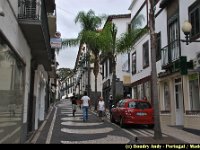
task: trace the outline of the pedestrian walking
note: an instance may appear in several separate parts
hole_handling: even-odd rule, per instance
[[[105,111],[105,103],[102,96],[101,98],[100,96],[98,104],[98,110],[99,118],[102,120],[100,121],[104,121]]]
[[[72,113],[75,118],[75,114],[77,106],[77,97],[76,99],[75,94],[74,92],[72,98],[71,96],[72,108]]]
[[[109,97],[109,111],[111,114],[111,111],[113,103],[113,96],[111,94]]]
[[[81,99],[82,103],[83,117],[83,121],[86,122],[84,121],[88,121],[88,110],[90,106],[90,99],[87,95],[87,93],[85,90],[84,95]]]

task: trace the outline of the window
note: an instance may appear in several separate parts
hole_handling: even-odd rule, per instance
[[[178,16],[177,14],[175,15],[168,20],[169,36],[169,47],[170,61],[172,61],[172,62],[178,59],[179,59],[180,53],[179,39],[179,29],[178,20]]]
[[[189,18],[192,25],[191,37],[192,36],[194,38],[198,38],[200,34],[200,1],[197,1],[189,7]]]
[[[139,84],[137,87],[137,94],[138,98],[137,96],[138,99],[143,99],[144,95],[144,89],[143,84]]]
[[[169,85],[166,81],[164,84],[164,110],[166,111],[170,111],[170,96],[169,89]]]
[[[126,54],[121,55],[121,60],[123,64],[122,65],[122,71],[125,72],[130,72],[130,53]]]
[[[150,81],[148,81],[144,83],[144,96],[146,96],[148,101],[151,103],[151,85]]]
[[[156,34],[157,47],[156,48],[156,61],[159,61],[161,58],[161,33],[160,32]]]
[[[129,104],[129,108],[136,108],[136,102],[130,102]]]
[[[137,86],[134,86],[133,89],[133,98],[136,99],[138,98],[137,93]]]
[[[138,29],[142,29],[147,26],[147,21],[148,23],[147,18],[148,18],[147,15],[147,10],[146,1],[141,7],[133,19],[132,18],[131,25],[131,29],[134,30]]]
[[[152,108],[151,107],[151,105],[147,102],[136,102],[136,106],[134,106],[138,109],[143,109],[141,110],[146,109]]]
[[[0,118],[0,122],[3,124],[1,125],[5,124],[9,125],[10,123],[9,122],[15,121],[9,127],[8,129],[8,126],[1,126],[1,130],[0,139],[1,143],[13,143],[13,140],[19,142],[20,142],[22,117],[23,110],[24,92],[24,65],[20,60],[18,56],[10,47],[5,40],[0,37],[0,109],[1,116]],[[5,137],[11,137],[9,138],[4,139],[6,138]]]
[[[124,100],[120,100],[118,103],[118,107],[123,107],[125,102]]]
[[[191,74],[193,75],[189,75],[189,90],[190,100],[190,104],[191,110],[195,111],[200,110],[200,104],[199,93],[198,74]]]
[[[149,43],[147,40],[147,42],[143,44],[143,68],[145,68],[149,66]]]
[[[132,74],[136,74],[136,53],[135,51],[132,55]]]

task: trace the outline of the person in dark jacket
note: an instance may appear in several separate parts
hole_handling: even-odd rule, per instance
[[[111,114],[112,105],[114,104],[113,101],[113,96],[111,94],[109,97],[109,110]]]
[[[72,98],[71,96],[72,107],[72,111],[74,118],[75,116],[75,115],[77,104],[77,97],[76,99],[75,94],[74,92]]]

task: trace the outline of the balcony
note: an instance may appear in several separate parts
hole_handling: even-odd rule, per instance
[[[161,61],[162,69],[166,69],[172,66],[175,61],[179,60],[180,56],[181,56],[180,45],[180,40],[176,40],[172,42],[168,45],[161,49]]]
[[[44,0],[18,0],[18,20],[20,25],[29,45],[30,45],[31,51],[33,57],[37,62],[39,64],[43,64],[46,70],[49,71],[51,70],[51,54],[52,56],[50,45],[50,38],[48,22],[47,15],[46,4]]]

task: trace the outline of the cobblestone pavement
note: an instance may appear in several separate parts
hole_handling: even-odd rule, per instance
[[[28,143],[45,144],[118,144],[135,143],[134,138],[129,134],[122,130],[118,127],[105,120],[106,121],[101,121],[95,114],[90,111],[89,114],[89,119],[87,122],[83,122],[82,115],[82,110],[78,108],[75,117],[73,117],[72,112],[72,107],[70,101],[62,101],[59,103],[55,105],[57,106],[53,108],[51,113],[37,132]]]
[[[109,121],[109,113],[107,113],[107,116],[103,122],[98,117],[95,111],[93,111],[93,107],[89,112],[89,119],[87,122],[83,122],[82,115],[82,110],[78,108],[74,118],[72,114],[72,108],[70,100],[62,100],[56,104],[51,110],[46,119],[35,134],[27,141],[27,143],[46,144],[144,144],[142,143],[149,144],[167,144],[190,143],[177,137],[171,136],[170,134],[166,134],[170,128],[165,128],[162,139],[158,140],[154,140],[153,135],[154,131],[146,128],[134,127],[128,127],[124,129],[119,127],[118,125],[114,124]]]

